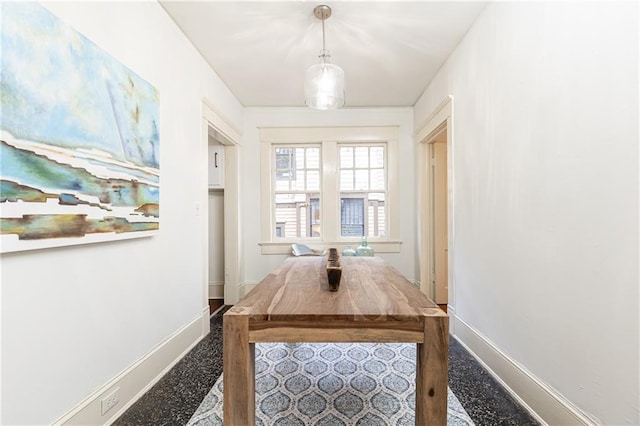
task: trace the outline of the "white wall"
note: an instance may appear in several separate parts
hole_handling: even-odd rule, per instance
[[[244,282],[251,284],[257,283],[283,261],[284,255],[262,255],[258,244],[261,240],[260,221],[256,215],[260,208],[260,146],[259,127],[326,127],[349,126],[399,126],[399,141],[398,151],[400,175],[399,179],[401,214],[399,222],[402,245],[400,253],[386,253],[381,255],[412,281],[415,272],[414,181],[413,150],[413,117],[411,108],[349,108],[332,111],[317,111],[306,108],[244,108],[243,143],[241,150],[241,203],[244,207],[242,212],[244,259]]]
[[[605,425],[639,424],[638,212],[638,52],[638,3],[599,2],[505,3],[489,4],[415,106],[415,123],[420,124],[447,94],[453,94],[455,241],[455,313],[463,321],[539,380]]]
[[[9,254],[1,257],[2,359],[1,370],[2,390],[2,424],[49,424],[80,402],[86,396],[148,353],[170,335],[203,314],[204,266],[202,252],[207,236],[203,230],[204,219],[196,217],[196,204],[201,202],[207,175],[198,166],[207,155],[203,148],[201,112],[202,99],[206,97],[240,129],[243,108],[156,2],[45,3],[47,8],[156,87],[160,95],[161,215],[160,236],[149,238]]]

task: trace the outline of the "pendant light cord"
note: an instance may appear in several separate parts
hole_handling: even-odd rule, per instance
[[[323,55],[324,57],[326,53],[325,40],[325,19],[323,16],[322,23],[322,27],[323,45]]]

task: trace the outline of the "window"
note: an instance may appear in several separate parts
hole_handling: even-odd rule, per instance
[[[385,237],[385,201],[386,189],[385,166],[385,145],[367,146],[351,146],[339,145],[339,182],[341,205],[341,237],[348,237],[359,236],[380,237]]]
[[[320,237],[320,148],[316,146],[282,146],[274,145],[273,150],[275,167],[274,171],[275,191],[274,206],[275,210],[274,227],[274,237],[279,238],[311,238]]]
[[[365,235],[379,252],[398,252],[400,248],[397,220],[397,127],[373,127],[365,128],[261,128],[262,208],[261,212],[262,238],[261,246],[264,254],[289,253],[291,242],[303,242],[319,248],[325,248],[357,243]]]

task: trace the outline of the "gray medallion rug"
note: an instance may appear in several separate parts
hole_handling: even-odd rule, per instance
[[[415,425],[415,366],[416,344],[341,343],[336,344],[285,343],[256,343],[256,426],[293,426],[314,425],[325,426],[360,425],[364,426]],[[191,418],[187,425],[222,425],[223,382],[221,376]],[[474,424],[449,388],[448,399],[448,425],[465,426]]]

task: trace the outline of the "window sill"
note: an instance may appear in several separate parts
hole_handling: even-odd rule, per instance
[[[351,242],[347,241],[335,242],[329,242],[302,240],[304,241],[272,242],[260,242],[261,250],[261,254],[266,255],[274,255],[291,254],[291,244],[296,243],[304,244],[314,249],[325,250],[334,247],[340,252],[347,246],[350,246],[355,249],[360,245],[360,242]],[[401,249],[402,241],[369,241],[368,245],[372,247],[375,253],[399,253]]]

